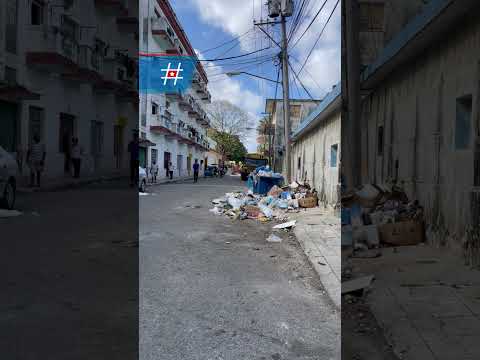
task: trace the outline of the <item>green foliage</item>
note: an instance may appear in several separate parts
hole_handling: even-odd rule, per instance
[[[216,141],[217,145],[216,151],[220,153],[225,156],[227,160],[236,161],[241,161],[246,154],[247,150],[243,143],[240,141],[239,137],[225,132],[216,131],[212,131],[211,136],[214,141]]]

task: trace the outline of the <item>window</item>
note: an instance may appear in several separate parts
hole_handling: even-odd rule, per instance
[[[91,124],[91,155],[96,156],[101,155],[103,152],[104,136],[104,126],[103,122],[96,121],[92,121]]]
[[[158,104],[157,104],[153,102],[152,101],[151,107],[152,105],[151,111],[152,115],[154,115],[158,114]]]
[[[161,16],[158,10],[155,8],[154,11],[157,18],[160,18]]]
[[[383,126],[379,126],[378,128],[377,137],[377,155],[379,156],[383,156],[384,146],[384,128]]]
[[[146,139],[146,133],[145,132],[141,132],[140,137],[142,139]]]
[[[75,134],[75,117],[69,114],[61,113],[60,115],[59,138],[59,152],[63,153],[68,150],[71,144],[72,138]]]
[[[384,25],[384,3],[370,3],[366,2],[364,3],[360,3],[360,32],[382,32]]]
[[[457,99],[456,104],[456,115],[455,138],[455,148],[459,150],[466,149],[470,148],[471,136],[471,129],[472,107],[472,95],[468,95]]]
[[[290,108],[290,116],[293,117],[299,118],[300,117],[301,107],[300,105],[291,105]]]
[[[338,144],[335,144],[331,146],[330,161],[330,167],[334,168],[337,167],[338,149]]]
[[[158,158],[158,151],[159,150],[151,148],[151,163],[153,164],[157,164]]]
[[[44,22],[44,5],[43,1],[39,0],[32,0],[31,7],[31,25],[42,25]]]
[[[44,113],[44,109],[36,107],[30,106],[29,111],[29,136],[28,134],[29,144],[31,144],[32,143],[34,135],[38,135],[43,141],[43,129]]]

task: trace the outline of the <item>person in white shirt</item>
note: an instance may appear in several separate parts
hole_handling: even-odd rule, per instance
[[[31,144],[27,154],[27,162],[30,168],[30,186],[35,186],[35,177],[36,179],[36,186],[40,188],[41,173],[43,172],[46,155],[45,144],[40,143],[40,139],[39,135],[34,135],[32,144]]]
[[[156,161],[153,161],[151,166],[150,171],[152,179],[152,183],[156,183],[157,179],[157,177],[159,169],[157,163],[156,165]]]

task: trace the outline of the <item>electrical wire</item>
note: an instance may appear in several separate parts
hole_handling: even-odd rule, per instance
[[[258,53],[259,52],[267,50],[271,48],[271,46],[267,47],[260,49],[247,53],[235,56],[228,57],[224,58],[206,59],[200,59],[197,61],[201,62],[205,62],[222,61],[239,58],[247,56]]]
[[[299,71],[299,75],[301,73],[309,59],[322,35],[323,34],[326,27],[330,21],[340,1],[341,0],[337,0],[335,6],[329,16],[319,35],[316,40],[307,57],[304,62]]]
[[[224,42],[214,47],[198,51],[203,54],[218,49],[235,41],[240,39],[250,33],[250,32],[255,29],[253,28],[246,32],[229,40],[229,41]]]
[[[313,96],[311,94],[303,83],[299,77],[299,76],[289,61],[288,64],[290,68],[294,74],[294,76],[298,81],[304,90],[312,100],[314,100]]]
[[[321,7],[320,8],[317,12],[314,17],[309,24],[302,34],[291,47],[291,49],[293,49],[303,37],[307,32],[313,24],[325,6],[328,1],[329,0],[325,0]]]

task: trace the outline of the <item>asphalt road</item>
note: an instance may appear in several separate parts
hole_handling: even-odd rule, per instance
[[[223,179],[202,179],[197,185],[190,182],[149,187],[150,194],[140,198],[140,360],[194,360],[313,359],[317,360],[340,359],[340,316],[325,294],[317,277],[295,239],[285,233],[283,243],[267,243],[265,239],[269,235],[272,224],[262,224],[252,220],[236,221],[210,213],[211,200],[227,192],[242,188],[243,184],[238,177],[227,177]]]
[[[0,302],[0,358],[7,360],[75,360],[136,359],[138,355],[138,246],[134,244],[138,237],[138,192],[128,187],[126,181],[96,185],[80,189],[52,192],[19,194],[17,203],[22,215],[14,218],[0,218],[0,281],[1,285]]]

